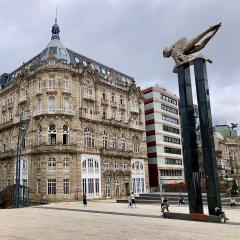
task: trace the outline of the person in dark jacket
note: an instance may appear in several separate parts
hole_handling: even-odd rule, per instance
[[[228,220],[230,220],[226,217],[225,212],[223,212],[221,207],[216,207],[215,210],[215,215],[221,217],[221,219],[223,219],[225,223],[227,219]]]
[[[83,195],[83,205],[86,206],[87,204],[87,197],[85,193]]]

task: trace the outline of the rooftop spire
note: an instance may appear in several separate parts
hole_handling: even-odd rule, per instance
[[[52,27],[52,31],[50,32],[52,32],[52,36],[51,39],[54,40],[52,39],[56,39],[60,40],[59,33],[60,33],[60,29],[58,24],[57,23],[57,6],[56,8],[56,12],[55,23]]]
[[[57,24],[57,6],[56,8],[56,15],[55,20],[55,24]]]

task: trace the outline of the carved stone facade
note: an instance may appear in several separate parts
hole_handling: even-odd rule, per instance
[[[20,116],[30,119],[25,138],[22,144],[21,167],[21,184],[28,184],[30,191],[30,197],[32,201],[40,201],[45,197],[50,201],[80,199],[84,191],[89,198],[104,197],[120,197],[125,196],[132,191],[139,193],[148,191],[148,167],[146,145],[144,110],[143,96],[140,89],[132,78],[125,75],[63,47],[58,39],[52,39],[47,48],[49,52],[46,56],[46,49],[34,58],[9,75],[0,75],[1,86],[0,97],[0,189],[15,182],[15,172],[16,150],[18,138]],[[62,60],[60,54],[56,55],[55,50],[66,53],[68,58]]]

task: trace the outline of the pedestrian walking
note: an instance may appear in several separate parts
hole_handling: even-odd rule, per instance
[[[130,194],[128,194],[128,208],[132,208],[132,198]]]
[[[133,208],[133,204],[134,205],[136,209],[136,201],[135,196],[133,191],[131,194],[131,204]]]
[[[235,208],[236,206],[236,200],[232,197],[230,200],[230,204],[231,208]]]
[[[83,200],[82,198],[83,202],[83,205],[86,206],[87,206],[87,197],[85,193],[83,195]]]
[[[184,199],[182,195],[180,193],[177,205],[180,206],[181,205],[185,206]]]
[[[169,202],[166,196],[165,195],[162,201],[161,208],[161,212],[163,212],[164,213],[166,209],[168,213],[169,211]]]

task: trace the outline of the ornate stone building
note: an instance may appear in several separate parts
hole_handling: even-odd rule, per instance
[[[106,198],[126,196],[131,190],[137,193],[148,191],[148,163],[147,159],[143,97],[140,88],[136,86],[134,79],[128,76],[84,56],[64,47],[60,41],[59,35],[60,31],[56,21],[52,28],[52,37],[50,42],[42,52],[10,74],[4,74],[0,75],[0,177],[0,190],[15,182],[16,149],[18,138],[20,117],[29,119],[26,135],[22,142],[21,165],[20,173],[21,184],[29,186],[31,201],[41,201],[44,196],[50,201],[74,199],[82,198],[83,191],[89,197],[95,198],[100,197]]]

